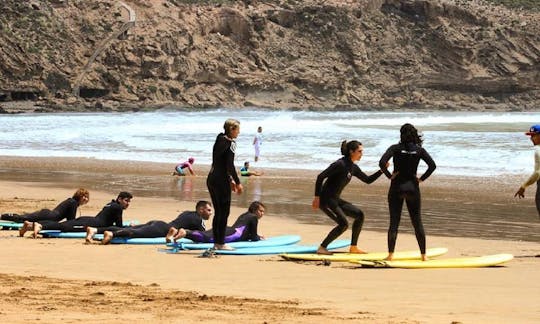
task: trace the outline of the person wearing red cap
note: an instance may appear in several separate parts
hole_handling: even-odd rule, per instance
[[[524,198],[524,193],[526,188],[536,182],[537,184],[537,188],[536,192],[535,199],[537,211],[540,218],[540,189],[539,191],[540,183],[540,125],[534,125],[530,127],[529,131],[524,134],[530,136],[531,141],[535,147],[535,166],[534,171],[527,180],[523,183],[515,194],[514,197]]]
[[[192,157],[188,157],[190,158],[186,161],[179,164],[175,166],[175,169],[173,173],[171,174],[174,175],[182,176],[186,175],[184,169],[187,169],[190,173],[191,175],[195,175],[195,173],[192,167],[192,164],[193,166],[195,159]]]

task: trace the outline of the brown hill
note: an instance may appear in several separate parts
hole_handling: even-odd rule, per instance
[[[540,13],[490,5],[482,1],[388,0],[326,1],[267,0],[221,1],[139,0],[112,1],[76,0],[3,0],[0,7],[0,102],[6,110],[18,110],[11,100],[36,99],[42,110],[67,109],[122,109],[138,107],[258,107],[308,109],[465,109],[531,110],[540,108]]]

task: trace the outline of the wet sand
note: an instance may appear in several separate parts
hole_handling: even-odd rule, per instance
[[[177,255],[159,253],[156,246],[115,245],[111,246],[85,245],[82,240],[18,238],[15,231],[0,231],[0,252],[4,256],[0,268],[0,294],[3,304],[0,321],[14,323],[38,320],[43,323],[97,320],[107,323],[129,320],[133,322],[208,323],[310,323],[317,322],[432,323],[505,323],[509,322],[534,323],[540,318],[537,302],[540,296],[540,282],[535,279],[540,260],[540,245],[536,235],[540,232],[531,190],[527,191],[527,198],[517,202],[512,195],[522,179],[509,177],[504,179],[464,179],[434,176],[423,184],[424,212],[429,247],[445,246],[449,249],[448,257],[511,253],[517,257],[504,266],[495,268],[414,270],[392,269],[360,269],[348,264],[297,263],[282,261],[276,256],[225,256],[214,259],[197,258],[198,252],[187,252]],[[19,212],[53,207],[80,186],[91,189],[91,202],[80,210],[82,215],[93,215],[120,190],[130,190],[136,195],[124,218],[145,221],[153,219],[170,220],[183,210],[192,209],[196,199],[206,198],[204,183],[207,167],[197,165],[198,177],[176,179],[170,175],[172,166],[163,164],[102,161],[89,159],[52,159],[0,157],[0,212]],[[332,226],[320,212],[310,210],[315,172],[291,170],[265,170],[265,177],[246,179],[244,196],[235,196],[231,220],[246,208],[248,202],[257,197],[268,204],[268,215],[261,220],[260,231],[263,235],[300,234],[304,243],[318,244]],[[386,247],[386,179],[381,179],[371,185],[352,183],[345,194],[366,212],[365,228],[360,237],[360,247],[370,251],[384,251]],[[405,212],[397,244],[397,250],[418,249]],[[454,229],[442,234],[435,233],[441,227]]]

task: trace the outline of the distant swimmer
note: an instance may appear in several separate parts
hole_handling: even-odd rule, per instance
[[[388,255],[386,260],[392,260],[396,243],[402,210],[404,200],[405,201],[415,232],[416,237],[421,254],[422,260],[427,260],[426,255],[426,242],[425,233],[421,217],[421,198],[419,184],[425,180],[433,173],[436,168],[436,164],[428,153],[422,146],[422,140],[417,130],[412,124],[403,124],[400,130],[400,142],[389,147],[379,161],[379,166],[386,176],[392,181],[388,193],[388,202],[390,214],[390,223],[388,231]],[[417,176],[417,169],[421,159],[429,166],[419,179]],[[388,161],[393,158],[394,171],[391,174],[388,169]]]
[[[193,169],[193,165],[195,160],[192,156],[186,161],[181,163],[175,166],[175,169],[172,175],[183,176],[187,175],[185,169],[187,169],[191,175],[195,176],[195,173]]]
[[[540,125],[533,125],[525,134],[530,136],[530,139],[533,144],[535,149],[534,158],[535,162],[534,167],[534,171],[527,180],[523,183],[515,194],[514,197],[524,198],[525,189],[529,186],[535,183],[537,184],[535,199],[537,211],[540,218]]]
[[[325,170],[318,175],[315,186],[315,196],[312,203],[313,210],[319,208],[333,220],[338,224],[332,229],[317,250],[317,254],[332,254],[327,248],[328,245],[348,229],[348,224],[346,216],[354,218],[352,230],[350,253],[366,253],[357,247],[358,238],[362,228],[364,219],[364,213],[357,207],[351,203],[340,198],[341,192],[350,181],[353,176],[368,184],[373,182],[383,174],[380,170],[369,176],[362,171],[355,162],[360,160],[363,154],[363,145],[358,141],[355,140],[351,141],[343,141],[341,145],[341,152],[344,156],[333,163]]]
[[[257,132],[255,136],[254,135],[253,144],[255,153],[254,160],[256,162],[258,162],[260,154],[260,148],[262,145],[262,128],[260,125],[257,130]]]
[[[242,176],[259,176],[263,175],[263,172],[261,171],[257,171],[249,170],[250,165],[249,161],[245,161],[244,164],[244,165],[240,170],[241,177]]]

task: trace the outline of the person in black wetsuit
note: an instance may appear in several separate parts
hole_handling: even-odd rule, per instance
[[[224,124],[224,133],[220,133],[217,137],[213,146],[212,165],[207,178],[207,185],[214,208],[215,213],[212,224],[213,236],[215,239],[214,249],[231,249],[225,243],[225,234],[228,218],[230,212],[231,196],[231,191],[241,194],[243,190],[234,165],[234,161],[236,146],[235,138],[237,138],[240,132],[240,122],[234,119],[227,119]]]
[[[182,227],[187,229],[204,231],[206,228],[204,221],[209,219],[212,214],[213,210],[211,203],[207,201],[202,200],[197,202],[195,211],[184,211],[175,219],[168,223],[158,220],[153,220],[144,224],[123,228],[112,227],[106,228],[99,228],[87,227],[87,233],[86,242],[90,243],[94,234],[99,233],[105,233],[101,244],[107,244],[111,241],[113,237],[141,238],[171,237],[166,240],[171,242],[175,232],[169,234],[169,229]]]
[[[258,241],[264,239],[264,236],[258,234],[258,222],[264,215],[266,211],[265,205],[259,201],[255,201],[250,204],[247,212],[240,215],[234,224],[230,227],[226,228],[224,241],[228,243],[230,242],[245,241]],[[212,230],[205,231],[191,230],[183,228],[179,228],[174,238],[175,241],[181,238],[185,237],[195,242],[204,243],[211,243],[216,241]]]
[[[13,221],[18,223],[42,221],[46,220],[59,222],[64,219],[69,220],[75,219],[78,206],[79,207],[89,202],[89,191],[81,188],[74,193],[72,197],[67,199],[62,202],[52,210],[48,209],[44,209],[31,213],[25,213],[21,215],[10,213],[1,215],[1,219],[4,220]],[[23,236],[28,229],[23,227],[19,230],[19,235]]]
[[[364,214],[360,209],[349,202],[340,198],[341,192],[350,181],[353,176],[368,184],[373,182],[383,174],[380,170],[369,176],[364,173],[355,162],[360,160],[363,154],[363,145],[358,141],[355,140],[351,141],[342,141],[341,148],[342,158],[334,162],[325,170],[318,175],[315,186],[315,196],[312,203],[313,210],[319,208],[333,220],[338,224],[332,229],[317,250],[317,254],[332,254],[326,247],[344,232],[348,227],[348,222],[346,216],[352,217],[355,219],[352,226],[352,233],[350,251],[352,253],[366,253],[357,248],[357,243],[364,219]]]
[[[95,217],[87,216],[80,217],[72,220],[61,222],[45,221],[30,223],[32,222],[25,222],[25,226],[28,228],[33,228],[33,237],[37,238],[39,231],[44,230],[59,230],[63,232],[85,232],[87,226],[96,227],[106,227],[114,225],[119,227],[123,227],[123,220],[122,218],[123,210],[128,208],[133,197],[131,193],[127,192],[120,192],[116,200],[113,200],[103,207],[103,208]]]
[[[388,248],[389,254],[386,259],[392,261],[398,233],[403,203],[405,201],[415,232],[416,237],[423,260],[427,260],[426,255],[426,241],[424,229],[421,218],[421,197],[419,184],[425,180],[434,172],[436,165],[432,158],[422,146],[422,140],[418,133],[417,129],[412,125],[407,123],[402,126],[400,130],[400,142],[389,147],[379,161],[379,166],[386,176],[392,181],[388,193],[388,201],[390,217],[390,223],[388,231]],[[429,166],[419,179],[417,176],[417,169],[421,159]],[[393,157],[394,169],[392,175],[388,170],[387,163]]]

